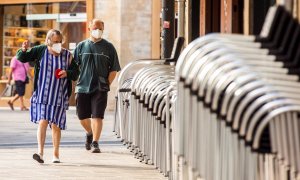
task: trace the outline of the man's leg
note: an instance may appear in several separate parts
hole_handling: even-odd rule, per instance
[[[11,109],[11,110],[15,110],[14,109],[13,103],[19,98],[19,95],[17,94],[12,98],[14,99],[10,100],[7,102]]]
[[[13,104],[20,96],[17,94],[13,97],[13,99],[9,101]]]
[[[25,111],[29,109],[28,108],[27,109],[24,103],[24,96],[19,96],[21,105],[21,109],[22,111],[25,110]]]
[[[87,134],[88,134],[92,132],[91,122],[90,118],[85,119],[81,120],[80,121],[80,122],[82,126],[85,130]]]
[[[52,134],[53,150],[53,162],[55,161],[59,161],[59,149],[61,137],[61,130],[57,125],[53,124],[52,125]]]
[[[93,138],[93,136],[91,124],[91,118],[90,120],[91,114],[91,107],[90,98],[91,100],[90,94],[78,93],[76,95],[76,104],[77,114],[81,124],[84,129],[85,129],[86,133],[86,140],[85,147],[86,145],[86,150],[90,150],[91,149],[91,145]]]
[[[107,105],[107,92],[96,91],[92,99],[92,123],[93,139],[93,143],[91,144],[92,152],[93,153],[99,153],[101,152],[99,148],[99,140],[101,135],[103,124],[104,113]]]
[[[23,96],[19,96],[21,105],[21,108],[25,107],[24,102]]]
[[[86,150],[90,150],[91,149],[92,139],[93,141],[93,136],[91,124],[91,120],[88,118],[86,119],[80,120],[80,122],[83,128],[85,129],[86,133],[86,140],[85,144]]]
[[[28,110],[25,106],[24,104],[23,97],[25,94],[25,90],[26,86],[25,82],[18,82],[17,89],[17,93],[19,96],[21,105],[20,108],[23,112],[23,110]]]
[[[16,94],[13,98],[12,100],[8,101],[8,104],[13,111],[14,109],[13,104],[18,98],[19,100],[19,97],[24,95],[25,91],[25,83],[24,83],[20,81],[15,81],[16,90]]]
[[[99,118],[92,118],[92,127],[93,137],[93,141],[94,141],[98,142],[100,138],[102,130],[103,123],[103,119]]]
[[[98,143],[101,135],[103,123],[103,119],[99,118],[92,118],[92,128],[93,136],[93,140],[91,145],[92,153],[99,153],[101,152],[99,146],[99,144]]]

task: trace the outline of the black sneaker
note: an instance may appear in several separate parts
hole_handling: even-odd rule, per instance
[[[91,144],[92,153],[99,153],[102,151],[100,151],[98,143],[95,141]]]
[[[90,135],[86,135],[86,143],[85,144],[86,150],[91,150],[91,144],[93,139],[93,135],[92,134]]]

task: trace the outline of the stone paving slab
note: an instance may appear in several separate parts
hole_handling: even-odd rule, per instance
[[[93,154],[79,147],[63,147],[61,150],[61,164],[54,164],[51,162],[52,156],[52,148],[47,148],[45,152],[45,163],[42,165],[32,160],[32,154],[34,149],[30,148],[22,149],[19,148],[15,149],[0,149],[0,175],[1,179],[86,179],[90,179],[94,178],[99,179],[165,179],[154,166],[141,163],[123,148],[117,147],[101,147],[102,153],[98,154]]]
[[[60,152],[60,159],[62,163],[58,164],[51,163],[52,155],[51,132],[49,128],[47,132],[45,155],[44,154],[45,163],[41,165],[32,159],[32,154],[36,152],[37,147],[36,140],[36,125],[29,122],[29,117],[28,112],[11,112],[10,110],[1,108],[0,111],[0,179],[50,179],[82,180],[95,179],[113,180],[116,179],[130,180],[141,179],[166,179],[154,166],[145,164],[134,158],[132,153],[122,145],[120,141],[112,131],[113,123],[113,112],[108,112],[105,117],[104,126],[102,137],[100,142],[100,146],[102,153],[98,154],[94,154],[84,149],[84,136],[82,128],[77,119],[74,109],[68,111],[67,118],[68,130],[62,132],[62,140]]]

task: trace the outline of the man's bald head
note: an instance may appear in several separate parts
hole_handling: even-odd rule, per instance
[[[102,20],[98,19],[92,19],[94,20],[90,21],[89,28],[91,30],[99,29],[100,30],[104,30],[104,22]]]

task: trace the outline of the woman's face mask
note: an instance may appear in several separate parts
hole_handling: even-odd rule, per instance
[[[60,43],[54,43],[52,46],[52,50],[57,53],[60,53],[62,49],[62,44]]]
[[[91,36],[96,39],[100,39],[103,33],[103,31],[98,29],[94,30],[91,31]]]

